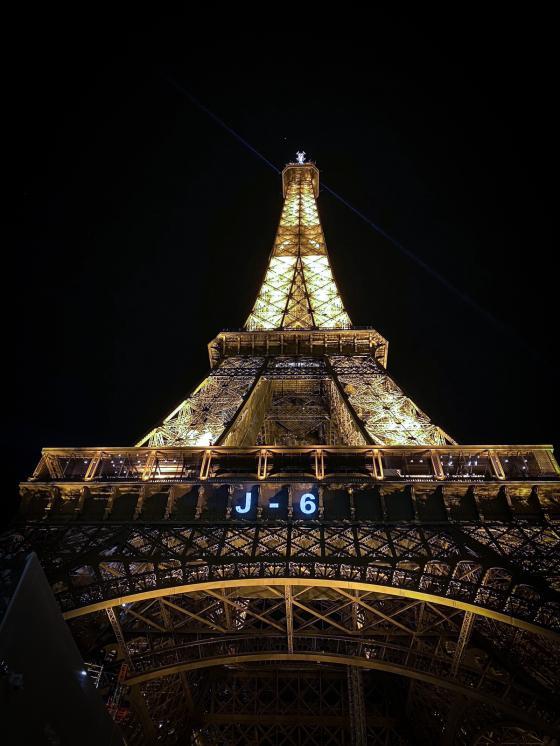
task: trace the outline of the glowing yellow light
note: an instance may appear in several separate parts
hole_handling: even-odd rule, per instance
[[[313,167],[297,167],[287,188],[283,209],[271,259],[257,300],[246,324],[248,330],[312,328],[348,328],[351,324],[350,319],[343,306],[330,266],[317,208],[313,184]]]
[[[213,444],[214,438],[213,434],[207,431],[199,432],[195,430],[190,430],[188,434],[187,440],[191,441],[191,445],[204,446],[208,446]]]

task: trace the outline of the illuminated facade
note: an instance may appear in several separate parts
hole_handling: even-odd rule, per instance
[[[284,205],[264,281],[243,330],[220,333],[209,345],[211,373],[175,410],[133,447],[45,449],[33,476],[23,485],[19,524],[3,540],[3,554],[11,559],[35,549],[76,639],[93,665],[104,666],[99,686],[130,744],[247,744],[477,744],[553,744],[559,736],[560,632],[559,470],[550,446],[460,446],[410,400],[387,373],[387,342],[376,330],[353,327],[335,282],[318,213],[319,172],[301,156],[282,173]]]

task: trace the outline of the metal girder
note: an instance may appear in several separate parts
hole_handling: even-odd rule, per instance
[[[294,664],[316,661],[326,664],[357,666],[367,670],[385,671],[448,691],[469,701],[483,702],[512,717],[517,708],[542,718],[541,727],[552,733],[557,726],[551,696],[558,682],[550,681],[547,688],[535,680],[532,686],[514,666],[515,651],[511,649],[508,662],[493,645],[494,629],[482,648],[480,644],[481,631],[463,642],[463,655],[458,660],[456,641],[463,627],[462,615],[454,609],[362,592],[349,593],[345,588],[318,588],[311,585],[290,589],[292,600],[292,649],[286,631],[289,626],[289,606],[285,587],[273,585],[252,586],[230,590],[227,599],[244,610],[243,623],[236,632],[213,636],[210,628],[215,622],[215,606],[204,593],[185,595],[176,600],[180,616],[191,621],[178,630],[174,627],[171,638],[157,632],[138,617],[151,616],[162,627],[158,603],[142,608],[139,616],[129,615],[124,635],[135,643],[135,673],[128,682],[142,685],[172,676],[228,664],[245,667],[259,661],[285,661]],[[446,714],[447,729],[460,721],[463,709]],[[223,592],[212,592],[210,599],[223,599]],[[141,641],[147,634],[148,646]]]
[[[258,382],[258,376],[264,364],[264,358],[247,358],[227,359],[200,384],[185,401],[180,404],[161,424],[138,442],[137,446],[147,445],[152,446],[206,446],[215,444],[223,436],[231,422],[237,418],[248,394],[253,391]]]
[[[453,439],[431,421],[398,386],[372,355],[368,356],[330,356],[329,361],[332,367],[333,375],[340,384],[352,408],[372,442],[378,445],[432,445],[439,446],[456,443]]]
[[[174,627],[172,617],[169,611],[169,608],[162,599],[158,599],[158,607],[165,630],[169,632],[173,635]],[[186,708],[189,714],[192,714],[194,707],[192,692],[185,673],[182,671],[179,675],[180,682],[185,695]]]
[[[227,632],[226,628],[214,621],[210,620],[199,614],[194,613],[175,603],[174,603],[167,599],[163,599],[163,603],[169,607],[182,614],[215,630],[222,632]]]
[[[106,613],[116,638],[118,648],[126,663],[130,671],[134,673],[134,665],[127,645],[123,635],[121,626],[117,618],[114,608],[107,608]]]
[[[122,696],[122,690],[128,688],[127,697],[138,719],[142,726],[142,730],[146,745],[155,744],[156,740],[156,730],[146,703],[140,688],[136,685],[130,685],[126,686],[126,682],[120,680],[120,675],[115,686],[119,693],[115,696],[115,691],[109,701],[114,702],[113,708],[113,717],[117,714],[120,700]],[[126,668],[129,673],[135,673],[135,665],[131,653],[124,636],[121,625],[113,608],[107,608],[106,614],[117,641],[117,646],[121,655],[126,662]],[[152,625],[154,624],[141,614],[135,613],[135,617]]]
[[[465,612],[453,658],[451,670],[452,675],[456,676],[458,671],[462,656],[468,643],[473,626],[474,625],[475,615],[470,612]]]
[[[287,648],[289,653],[293,653],[294,648],[293,641],[293,604],[292,587],[288,584],[284,587],[285,601],[286,628],[287,636]]]
[[[408,525],[275,525],[246,523],[237,526],[190,524],[152,528],[146,525],[28,526],[19,538],[15,552],[25,553],[27,545],[35,548],[67,618],[132,600],[188,592],[190,588],[219,588],[254,582],[253,578],[286,579],[298,585],[313,577],[317,585],[328,584],[368,589],[444,604],[537,631],[558,630],[558,593],[553,586],[560,562],[556,548],[560,543],[553,529],[544,525],[501,525],[498,538],[492,525],[432,526]],[[542,567],[538,590],[531,584],[538,567]],[[476,548],[489,546],[487,554]]]
[[[363,686],[361,670],[357,667],[353,666],[348,666],[347,671],[348,690],[350,717],[350,726],[353,746],[367,746],[367,724],[366,719]]]
[[[261,436],[257,424],[267,416],[276,419],[289,418],[290,408],[270,395],[270,377],[277,382],[284,376],[286,381],[304,381],[310,375],[324,384],[317,390],[316,405],[323,415],[339,425],[336,443],[349,446],[375,445],[451,445],[456,442],[434,424],[403,392],[376,360],[374,354],[345,356],[337,355],[325,356],[322,377],[316,361],[308,360],[305,368],[305,359],[293,358],[292,366],[277,367],[283,360],[265,364],[265,357],[227,357],[164,421],[136,445],[157,447],[226,445],[237,446],[261,443],[272,446],[311,444],[333,444],[326,434],[302,432],[299,440],[286,443],[278,432],[269,429]],[[303,402],[297,410],[301,416],[306,407]],[[51,461],[51,471],[57,462]]]
[[[467,685],[454,684],[431,674],[416,672],[409,668],[404,669],[397,664],[374,660],[360,659],[353,655],[348,656],[322,653],[289,653],[268,652],[264,653],[249,653],[242,655],[227,655],[184,663],[175,664],[162,671],[139,674],[127,681],[130,685],[148,682],[183,671],[193,671],[208,667],[229,665],[287,661],[292,662],[322,663],[371,669],[409,677],[428,684],[449,689],[454,692],[491,705],[521,722],[537,724],[540,728],[554,736],[560,737],[560,730],[557,719],[559,714],[551,708],[544,719],[535,713],[534,705],[530,704],[531,712],[525,711],[521,702],[510,704],[495,696],[484,694],[479,690],[473,690]]]
[[[273,248],[264,280],[253,309],[246,323],[247,330],[284,329],[342,328],[349,327],[351,322],[344,308],[331,271],[324,237],[317,208],[313,184],[314,170],[310,165],[293,166],[292,177],[285,193],[284,204]]]
[[[283,171],[284,206],[265,278],[244,331],[220,333],[209,345],[212,373],[134,448],[45,449],[31,479],[22,485],[21,521],[0,543],[9,567],[34,549],[80,646],[99,659],[117,684],[107,702],[131,746],[150,743],[210,745],[256,743],[290,746],[442,744],[554,743],[560,726],[555,693],[560,690],[560,536],[557,529],[559,469],[550,446],[460,446],[413,403],[387,372],[387,341],[373,329],[352,329],[334,280],[317,208],[318,170],[301,155]]]
[[[286,356],[320,356],[328,354],[374,354],[375,358],[386,368],[387,363],[388,341],[372,327],[354,327],[350,329],[310,330],[271,330],[255,332],[243,330],[220,332],[208,345],[208,349],[211,368],[217,367],[224,358],[242,355],[266,355],[271,362]]]
[[[296,668],[272,668],[260,666],[226,671],[213,670],[208,672],[209,686],[204,702],[204,711],[200,717],[200,733],[212,743],[281,743],[285,746],[323,746],[327,744],[350,746],[351,732],[345,676],[332,667]],[[369,676],[364,685],[368,706],[366,720],[368,743],[398,746],[405,743],[397,733],[397,717],[374,679]]]

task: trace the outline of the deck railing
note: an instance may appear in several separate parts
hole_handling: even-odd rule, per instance
[[[49,448],[43,450],[41,459],[29,482],[153,482],[236,479],[270,480],[311,479],[331,481],[349,478],[370,479],[376,481],[437,481],[441,482],[520,481],[532,480],[543,481],[560,480],[560,471],[551,446],[473,446],[416,447],[404,446],[370,447],[316,446],[293,448],[255,446],[247,448],[222,447],[126,448]]]

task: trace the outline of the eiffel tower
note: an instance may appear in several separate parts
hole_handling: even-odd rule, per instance
[[[282,172],[283,209],[264,281],[243,330],[221,332],[208,345],[211,373],[161,422],[133,447],[44,449],[34,474],[21,485],[21,510],[13,527],[1,540],[3,561],[12,564],[34,550],[85,660],[98,672],[97,685],[128,744],[242,744],[291,745],[438,744],[469,746],[495,744],[556,744],[560,731],[560,606],[559,469],[549,445],[460,445],[418,408],[387,372],[387,342],[375,329],[353,327],[333,277],[317,207],[320,171],[301,154]]]

